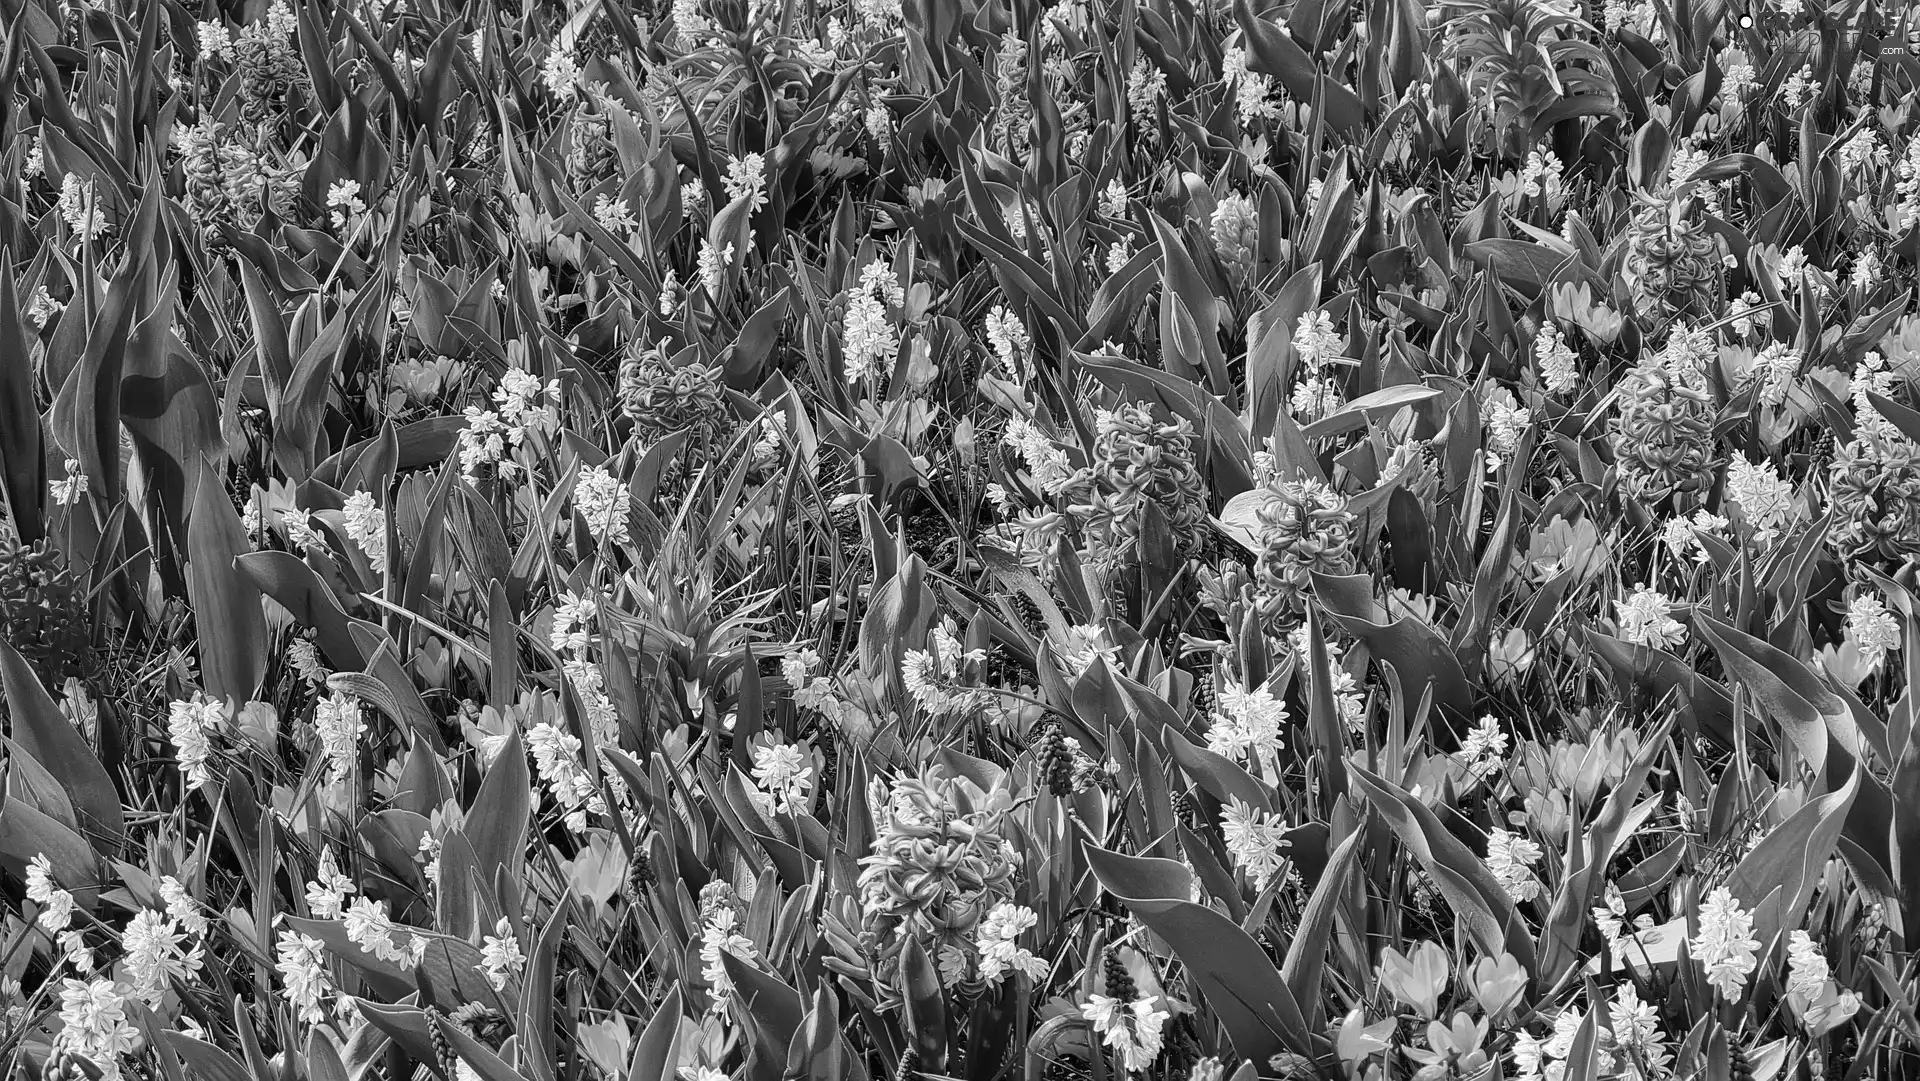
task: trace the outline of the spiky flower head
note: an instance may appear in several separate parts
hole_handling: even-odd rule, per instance
[[[631,352],[623,359],[619,374],[619,391],[622,408],[647,440],[653,440],[670,433],[691,429],[708,436],[720,428],[725,418],[726,400],[718,371],[697,361],[678,365],[660,348]]]
[[[215,151],[219,161],[219,177],[226,199],[228,220],[243,228],[251,228],[268,210],[284,217],[291,211],[300,186],[303,168],[298,165],[276,165],[270,156],[237,139],[222,138]]]
[[[195,128],[181,129],[185,134],[181,137],[182,167],[186,182],[187,205],[192,219],[208,229],[226,218],[229,208],[229,200],[224,184],[220,154],[220,124],[205,116]]]
[[[564,163],[569,179],[582,191],[588,190],[615,174],[618,168],[617,154],[613,145],[611,127],[607,116],[600,112],[581,108],[574,111],[568,123]]]
[[[1920,554],[1920,448],[1905,439],[1881,439],[1869,437],[1854,440],[1842,449],[1830,470],[1830,497],[1836,520],[1826,539],[1844,558],[1895,567]]]
[[[917,941],[937,959],[953,950],[972,951],[977,923],[997,904],[1011,899],[1015,873],[1021,863],[1006,816],[1012,802],[1004,791],[983,792],[964,779],[929,770],[899,778],[884,787],[877,781],[871,794],[875,834],[871,852],[862,859],[858,882],[865,934],[877,956],[879,971],[887,971],[908,939]]]
[[[1181,416],[1163,424],[1146,405],[1130,402],[1099,416],[1091,462],[1068,479],[1065,496],[1069,512],[1082,524],[1095,557],[1121,561],[1132,558],[1147,506],[1159,506],[1181,559],[1196,553],[1203,538],[1207,509],[1206,493],[1196,465],[1192,426]]]
[[[1666,363],[1644,362],[1629,372],[1620,389],[1619,413],[1611,420],[1611,439],[1622,486],[1629,496],[1652,504],[1672,499],[1685,510],[1695,504],[1713,480],[1713,405],[1704,390],[1689,385],[1682,374]]]
[[[1627,229],[1627,251],[1623,271],[1636,312],[1649,332],[1657,332],[1680,318],[1712,318],[1719,313],[1724,274],[1720,242],[1692,210],[1697,201],[1690,197],[1675,199],[1667,195],[1636,193],[1636,207]]]
[[[1235,281],[1243,281],[1252,273],[1257,255],[1259,240],[1258,206],[1251,197],[1236,192],[1228,194],[1218,201],[1210,221],[1212,238],[1222,262]]]
[[[291,93],[307,85],[307,70],[291,37],[290,16],[275,15],[288,9],[277,3],[267,19],[243,28],[229,54],[237,75],[242,118],[250,125],[259,125],[277,118]]]
[[[1323,482],[1303,478],[1291,481],[1269,481],[1262,505],[1256,510],[1261,547],[1256,568],[1257,581],[1270,614],[1301,610],[1312,573],[1347,574],[1354,568],[1353,537],[1354,515],[1348,508],[1348,499]]]

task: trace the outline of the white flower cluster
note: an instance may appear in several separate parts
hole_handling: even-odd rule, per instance
[[[1560,1078],[1564,1076],[1566,1065],[1565,1061],[1571,1053],[1573,1044],[1586,1019],[1585,1011],[1578,1008],[1568,1008],[1554,1018],[1552,1038],[1542,1041],[1523,1031],[1517,1034],[1513,1052],[1519,1081],[1536,1081],[1544,1077]]]
[[[359,739],[367,730],[360,703],[350,695],[336,692],[316,704],[314,723],[321,753],[329,764],[330,783],[339,784],[353,773],[358,753]]]
[[[1489,472],[1496,471],[1512,456],[1521,435],[1531,424],[1531,411],[1520,404],[1511,391],[1504,387],[1496,387],[1487,393],[1482,403],[1483,422],[1486,430],[1485,461]]]
[[[1277,120],[1282,114],[1282,102],[1276,98],[1273,80],[1268,76],[1252,72],[1249,66],[1249,55],[1244,48],[1236,46],[1225,51],[1222,60],[1222,80],[1235,83],[1235,109],[1239,123],[1244,128],[1259,120]]]
[[[1901,625],[1888,610],[1880,598],[1870,593],[1862,593],[1850,602],[1847,620],[1847,635],[1859,650],[1868,670],[1878,668],[1891,650],[1900,648],[1902,641]]]
[[[1666,594],[1652,590],[1641,583],[1626,600],[1613,602],[1620,636],[1626,643],[1660,649],[1671,649],[1681,644],[1686,639],[1686,627],[1672,618],[1673,604]]]
[[[698,275],[707,294],[718,301],[720,296],[726,272],[732,264],[735,252],[735,244],[729,243],[722,248],[709,239],[703,240],[697,263]]]
[[[1463,739],[1459,756],[1463,764],[1471,774],[1491,776],[1504,767],[1509,738],[1501,728],[1497,719],[1487,714]]]
[[[100,205],[94,181],[70,172],[64,178],[57,209],[75,236],[86,241],[96,240],[108,230],[108,224]]]
[[[55,1039],[56,1048],[86,1056],[108,1079],[122,1077],[120,1058],[131,1050],[135,1037],[124,1010],[128,999],[138,999],[155,1009],[174,980],[194,983],[203,964],[207,919],[176,877],[160,876],[159,889],[165,910],[141,907],[121,932],[122,968],[130,983],[102,977],[89,980],[65,979],[62,985],[61,1027]],[[29,861],[26,875],[27,897],[40,908],[36,922],[60,941],[66,961],[83,973],[92,971],[95,963],[78,930],[70,928],[75,905],[72,895],[53,883],[50,860],[38,853]]]
[[[76,908],[75,899],[69,891],[58,887],[53,878],[51,862],[45,854],[37,854],[29,861],[26,874],[26,896],[40,909],[35,922],[58,940],[63,952],[62,962],[71,962],[79,972],[90,972],[95,965],[92,950],[87,946],[81,930],[71,926]]]
[[[1861,1008],[1859,997],[1852,991],[1844,988],[1831,978],[1831,970],[1818,945],[1806,931],[1795,929],[1789,939],[1789,968],[1786,999],[1810,1036],[1819,1037],[1847,1022]]]
[[[1623,1076],[1649,1079],[1667,1076],[1671,1056],[1667,1049],[1665,1034],[1660,1027],[1657,1010],[1650,1004],[1640,999],[1633,981],[1622,981],[1608,1012],[1610,1024],[1602,1038],[1602,1052],[1624,1068]]]
[[[1143,57],[1136,60],[1129,72],[1126,85],[1129,115],[1135,126],[1143,131],[1152,131],[1158,105],[1167,98],[1167,79],[1165,73]]]
[[[1730,523],[1726,517],[1701,509],[1695,511],[1691,518],[1679,517],[1668,520],[1662,531],[1662,541],[1677,558],[1685,558],[1691,549],[1694,561],[1703,564],[1710,560],[1705,546],[1699,542],[1702,536],[1718,536]]]
[[[335,229],[345,229],[358,217],[366,212],[366,203],[359,197],[362,189],[358,180],[344,179],[329,186],[325,203],[331,212],[330,219]]]
[[[1898,199],[1898,206],[1894,216],[1894,227],[1896,232],[1904,232],[1920,219],[1920,138],[1909,142],[1905,152],[1895,170],[1895,194]]]
[[[1026,378],[1026,364],[1031,356],[1032,341],[1020,318],[1003,305],[995,305],[986,316],[986,336],[995,355],[1008,374],[1018,381],[1024,382]]]
[[[671,319],[675,314],[684,295],[684,291],[681,287],[676,273],[671,267],[663,273],[656,309],[661,317]]]
[[[460,433],[458,449],[463,477],[471,483],[482,465],[492,464],[502,479],[511,479],[521,466],[506,457],[509,448],[520,448],[530,433],[547,433],[559,424],[557,409],[561,394],[560,382],[555,378],[544,385],[522,366],[507,368],[492,396],[496,409],[484,410],[477,406],[467,406],[464,411],[466,425]]]
[[[804,648],[783,658],[781,663],[782,675],[792,692],[795,704],[801,708],[815,710],[837,725],[843,721],[851,708],[836,691],[834,681],[828,676],[811,674],[822,663],[819,654],[811,648]]]
[[[67,979],[62,982],[60,1014],[61,1028],[53,1043],[56,1049],[81,1056],[99,1068],[103,1081],[119,1081],[123,1078],[122,1059],[133,1052],[139,1041],[139,1031],[128,1018],[126,1003],[129,993],[126,986],[106,976],[88,980]]]
[[[858,286],[852,290],[844,318],[842,339],[846,379],[849,385],[888,374],[883,365],[891,362],[898,349],[899,338],[888,312],[888,304],[898,306],[904,303],[904,292],[890,267],[878,258],[862,269]]]
[[[723,185],[730,199],[749,198],[752,210],[759,210],[769,202],[764,158],[759,153],[749,153],[730,161]]]
[[[311,525],[311,513],[300,508],[289,499],[270,491],[266,492],[264,501],[260,489],[256,489],[241,511],[242,524],[249,537],[258,540],[270,526],[277,526],[285,532],[288,545],[297,551],[327,549],[326,539]]]
[[[264,20],[249,27],[243,33],[263,33],[267,38],[284,39],[294,34],[297,28],[297,18],[285,0],[275,0],[269,7]]]
[[[770,469],[778,463],[783,449],[789,446],[789,424],[788,415],[783,409],[773,408],[764,412],[757,423],[759,434],[752,449],[752,461],[757,468]]]
[[[1721,87],[1722,94],[1736,100],[1743,98],[1758,87],[1757,73],[1753,64],[1731,50],[1722,51],[1720,59],[1723,72]]]
[[[1864,247],[1856,253],[1849,276],[1849,286],[1859,293],[1869,292],[1882,280],[1885,270],[1876,248]]]
[[[1284,747],[1282,729],[1289,716],[1287,706],[1264,685],[1248,688],[1228,678],[1217,697],[1217,707],[1207,733],[1207,746],[1210,751],[1250,766],[1257,762],[1271,781],[1278,781],[1278,754]]]
[[[206,57],[225,59],[233,47],[233,34],[223,23],[212,21],[201,21],[196,24],[196,35],[200,52]]]
[[[1335,378],[1327,370],[1340,355],[1344,339],[1335,331],[1331,314],[1323,310],[1314,310],[1301,314],[1291,340],[1298,359],[1299,380],[1290,397],[1290,410],[1302,422],[1309,422],[1331,414],[1342,402]]]
[[[1748,525],[1754,532],[1754,541],[1764,544],[1771,540],[1791,517],[1792,486],[1780,477],[1771,461],[1765,461],[1756,466],[1739,453],[1729,461],[1726,484],[1726,499],[1739,506]]]
[[[625,200],[603,193],[596,197],[592,210],[595,222],[608,232],[617,236],[624,235],[631,236],[640,232],[640,225]]]
[[[1009,419],[1002,441],[1021,454],[1035,487],[1042,492],[1054,490],[1072,474],[1067,453],[1027,418],[1016,415]]]
[[[564,590],[557,600],[550,640],[551,647],[561,655],[564,673],[580,699],[596,745],[617,746],[620,739],[619,714],[606,690],[603,669],[590,657],[597,638],[592,628],[599,610],[597,600]],[[609,784],[618,798],[624,795],[624,783],[616,776],[608,774]],[[621,503],[620,526],[624,540],[625,491],[623,487],[618,490]],[[590,504],[582,510],[590,516],[595,512]]]
[[[869,105],[862,115],[862,123],[869,136],[877,142],[884,143],[892,133],[893,126],[891,114],[883,102],[876,100]]]
[[[315,642],[305,637],[295,637],[288,643],[288,654],[289,662],[297,674],[305,681],[315,687],[325,687],[329,671],[321,660]]]
[[[174,914],[143,907],[133,917],[121,934],[124,970],[130,978],[128,994],[145,1002],[149,1008],[158,1009],[162,996],[176,979],[191,986],[203,965],[204,949],[197,936],[184,928]],[[176,881],[175,888],[183,903],[185,898]]]
[[[728,1016],[734,985],[724,966],[723,954],[730,954],[741,960],[752,961],[758,952],[755,943],[740,932],[738,911],[730,904],[714,905],[702,926],[700,956],[703,963],[702,976],[709,987],[713,1003],[711,1011],[720,1016]]]
[[[977,692],[958,685],[963,665],[984,663],[985,650],[966,650],[946,625],[935,626],[931,633],[931,650],[906,650],[902,658],[902,680],[907,691],[927,712],[937,714],[966,708],[978,699]]]
[[[713,33],[712,24],[701,11],[702,0],[672,0],[672,22],[678,33],[683,47],[697,47]]]
[[[1258,205],[1252,197],[1238,191],[1230,191],[1218,199],[1209,220],[1210,234],[1216,248],[1230,273],[1240,278],[1254,265],[1258,238]]]
[[[364,490],[357,490],[344,501],[342,510],[347,536],[365,552],[376,570],[384,569],[387,561],[387,513],[377,505],[372,494]]]
[[[1221,825],[1223,840],[1236,868],[1246,873],[1256,892],[1263,891],[1285,862],[1283,853],[1288,844],[1284,821],[1276,814],[1260,811],[1236,797],[1223,809]]]
[[[502,916],[497,922],[493,933],[482,937],[482,973],[494,990],[503,992],[509,980],[523,972],[527,960],[508,919]]]
[[[1825,273],[1807,254],[1802,245],[1794,245],[1780,255],[1774,265],[1774,272],[1780,288],[1783,292],[1802,289],[1809,290],[1816,299],[1824,297],[1827,291],[1827,278]]]
[[[1708,982],[1727,1000],[1732,1001],[1738,998],[1749,975],[1756,966],[1760,942],[1752,937],[1753,914],[1741,908],[1726,886],[1720,886],[1711,892],[1700,909],[1697,933],[1689,944],[1689,954],[1704,965]]]
[[[421,864],[423,876],[433,889],[439,888],[441,871],[440,860],[443,843],[431,827],[422,831],[414,858],[417,863]]]
[[[1609,883],[1605,892],[1603,905],[1593,907],[1590,912],[1616,966],[1624,964],[1628,956],[1629,948],[1633,940],[1631,935],[1624,934],[1626,907],[1624,898],[1616,886]],[[1648,930],[1654,926],[1651,915],[1642,914],[1633,921],[1636,931]]]
[[[1889,398],[1893,398],[1902,381],[1880,352],[1871,350],[1862,356],[1850,380],[1849,392],[1855,412],[1856,431],[1884,439],[1905,439],[1898,429],[1873,405],[1869,395],[1876,394]]]
[[[1891,160],[1890,151],[1873,128],[1863,127],[1845,143],[1841,146],[1838,157],[1844,171],[1851,175],[1884,168]]]
[[[1556,394],[1568,392],[1577,386],[1579,379],[1577,355],[1568,345],[1561,329],[1553,321],[1546,321],[1534,339],[1533,351],[1542,382],[1548,391]]]
[[[326,950],[322,941],[310,935],[282,929],[277,936],[275,969],[285,985],[284,995],[302,1022],[310,1026],[322,1023],[327,1015],[324,1004],[333,987],[326,965]]]
[[[226,726],[227,718],[222,703],[197,693],[192,700],[177,700],[170,703],[168,728],[176,753],[176,763],[182,774],[188,791],[202,789],[211,779],[206,765],[213,752],[213,735]]]
[[[1508,896],[1516,903],[1531,900],[1541,895],[1542,884],[1531,868],[1543,857],[1542,847],[1532,840],[1499,827],[1489,830],[1487,865]]]
[[[1003,901],[989,911],[977,926],[976,943],[979,953],[979,969],[981,977],[991,983],[1002,983],[1008,975],[1018,972],[1037,983],[1045,978],[1048,970],[1047,960],[1016,944],[1020,935],[1036,926],[1039,917],[1032,909]]]
[[[748,794],[764,814],[798,814],[808,809],[814,781],[814,771],[809,745],[758,741],[751,751],[752,777],[757,790]]]
[[[29,304],[28,317],[33,324],[36,331],[44,330],[53,317],[65,309],[66,305],[54,299],[46,284],[37,286]],[[75,460],[67,470],[70,476],[78,471],[79,465]]]
[[[1789,972],[1786,989],[1788,995],[1797,996],[1804,1000],[1811,1000],[1819,997],[1830,974],[1830,967],[1814,941],[1805,930],[1797,929],[1791,933],[1789,944]]]
[[[1096,1033],[1102,1035],[1104,1044],[1120,1054],[1123,1069],[1129,1073],[1144,1072],[1160,1055],[1164,1042],[1163,1028],[1170,1015],[1168,1011],[1156,1008],[1153,999],[1144,998],[1128,1003],[1101,994],[1092,994],[1082,1008],[1082,1015],[1091,1022]]]
[[[604,467],[590,467],[582,470],[573,492],[574,506],[586,521],[589,532],[598,544],[624,544],[630,541],[629,522],[631,503],[627,486]]]
[[[416,967],[424,957],[428,940],[405,927],[394,923],[387,911],[387,903],[362,896],[353,901],[344,912],[343,921],[348,938],[365,952],[402,968]]]
[[[348,897],[358,891],[351,879],[340,872],[330,846],[323,847],[318,863],[315,879],[306,885],[305,898],[310,915],[316,919],[339,919],[345,912]]]
[[[1770,322],[1770,312],[1764,308],[1764,302],[1757,292],[1750,289],[1728,303],[1729,326],[1741,339],[1751,336],[1757,325],[1764,325]]]
[[[535,760],[537,771],[547,791],[564,812],[566,826],[576,834],[585,834],[588,813],[599,814],[606,812],[605,804],[586,772],[580,756],[581,740],[548,722],[542,722],[527,730],[526,743]]]
[[[1782,105],[1791,113],[1796,112],[1808,103],[1814,84],[1814,75],[1811,65],[1807,64],[1792,73],[1782,84],[1779,92]]]
[[[1519,188],[1524,195],[1535,198],[1551,197],[1561,194],[1563,181],[1563,165],[1550,149],[1544,150],[1537,149],[1530,152],[1526,163],[1519,177]]]
[[[542,66],[541,80],[551,94],[560,99],[571,99],[578,94],[582,70],[569,54],[557,47],[549,52]]]
[[[1687,146],[1683,144],[1675,148],[1668,172],[1669,184],[1676,188],[1694,178],[1695,174],[1711,160],[1711,156],[1704,146]],[[1704,182],[1695,189],[1707,213],[1717,215],[1723,213],[1718,190],[1712,183]]]
[[[1331,636],[1324,643],[1327,652],[1333,686],[1333,695],[1337,711],[1348,731],[1356,735],[1363,733],[1365,704],[1358,681],[1342,664],[1342,652],[1338,644]],[[1310,644],[1305,626],[1291,632],[1290,641],[1302,665],[1308,664],[1310,657]]]
[[[1778,408],[1784,404],[1800,371],[1802,360],[1801,354],[1784,343],[1775,342],[1769,344],[1756,358],[1749,379],[1761,382],[1760,400],[1767,405]]]
[[[56,505],[67,506],[76,505],[89,490],[89,479],[81,468],[81,463],[76,459],[69,458],[64,461],[64,478],[49,481],[49,495]]]

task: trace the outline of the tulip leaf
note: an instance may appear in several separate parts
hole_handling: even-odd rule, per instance
[[[1096,879],[1174,950],[1227,1033],[1237,1057],[1263,1062],[1284,1051],[1315,1058],[1327,1048],[1325,1038],[1312,1033],[1289,985],[1259,946],[1238,924],[1213,910],[1191,902],[1183,888],[1184,870],[1172,861],[1123,855],[1088,843],[1085,852]]]

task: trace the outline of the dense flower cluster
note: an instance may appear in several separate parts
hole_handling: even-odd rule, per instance
[[[1899,1077],[1916,1051],[1911,872],[1912,623],[1920,614],[1919,83],[1885,11],[1773,5],[1468,0],[1438,5],[1100,0],[662,0],[656,3],[15,0],[1,58],[0,296],[0,1046],[23,1078],[590,1079],[1005,1078],[1655,1081]]]
[[[994,905],[1007,900],[1020,856],[1005,833],[1004,793],[983,793],[963,779],[930,772],[901,778],[872,794],[875,834],[871,853],[860,858],[859,888],[864,930],[873,937],[874,947],[883,958],[895,956],[907,940],[916,941],[950,970],[949,957],[971,947],[976,925]]]

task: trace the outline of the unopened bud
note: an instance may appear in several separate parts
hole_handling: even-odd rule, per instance
[[[955,425],[952,435],[953,448],[963,464],[969,467],[973,465],[977,455],[977,445],[974,426],[969,418],[963,418]]]

